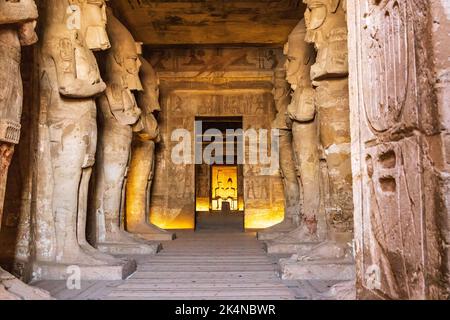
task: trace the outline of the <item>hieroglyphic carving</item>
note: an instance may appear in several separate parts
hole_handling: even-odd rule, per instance
[[[427,44],[430,18],[429,2],[417,1],[354,1],[348,1],[350,33],[350,75],[352,129],[352,152],[355,200],[355,223],[358,297],[363,298],[409,299],[444,298],[441,261],[443,253],[437,216],[447,209],[441,207],[446,192],[441,188],[440,172],[435,165],[443,159],[438,122],[440,116],[431,86],[431,64],[428,58],[432,52]]]
[[[189,49],[155,50],[150,52],[150,61],[157,71],[187,72],[189,71],[194,72],[193,76],[202,77],[206,77],[216,72],[235,71],[271,70],[279,65],[279,61],[283,60],[280,50],[273,48],[262,49],[250,48],[226,48],[210,49],[206,48],[204,49]]]

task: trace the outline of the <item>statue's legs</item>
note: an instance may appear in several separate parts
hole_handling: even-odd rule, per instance
[[[171,234],[161,229],[150,223],[149,211],[150,203],[152,181],[154,176],[155,156],[155,141],[143,141],[136,139],[132,144],[132,153],[126,188],[126,227],[127,231],[137,234],[143,235],[148,234],[165,234],[167,239],[172,238]]]
[[[104,230],[100,233],[99,242],[121,244],[145,244],[146,242],[131,234],[121,229],[120,216],[123,198],[123,190],[126,172],[128,167],[132,137],[132,129],[128,126],[122,126],[116,123],[107,122],[101,133],[101,142],[100,147],[101,157],[97,167],[100,172],[97,183],[98,190],[97,191],[97,204],[101,206],[97,208],[97,211],[102,211],[104,216]]]
[[[280,170],[282,175],[285,199],[285,214],[283,222],[276,225],[263,231],[258,233],[258,239],[263,240],[269,240],[277,237],[283,233],[288,232],[297,227],[300,219],[300,187],[297,178],[294,156],[292,132],[289,130],[280,130],[279,143]]]
[[[276,242],[283,243],[290,243],[313,242],[318,241],[317,232],[317,223],[320,206],[320,177],[319,154],[319,141],[317,127],[317,123],[315,120],[308,123],[302,123],[294,121],[292,129],[295,158],[297,162],[297,171],[301,185],[301,189],[303,193],[302,214],[300,224],[297,228],[286,234],[275,239]]]
[[[51,128],[52,133],[51,142],[51,151],[53,171],[54,184],[52,201],[55,220],[56,246],[56,260],[61,263],[68,264],[91,265],[103,265],[107,262],[95,258],[80,248],[77,231],[79,208],[79,190],[82,179],[83,166],[85,165],[90,132],[85,132],[84,127],[86,121],[91,122],[90,115],[86,115],[76,122],[69,123],[65,122],[63,127],[59,127],[60,123]]]
[[[318,246],[306,254],[305,259],[343,258],[346,257],[350,258],[351,252],[351,243],[353,236],[353,211],[351,157],[350,142],[349,106],[348,99],[348,82],[346,78],[341,80],[336,80],[322,81],[316,89],[316,103],[318,108],[320,125],[320,139],[325,152],[329,178],[332,207],[326,208],[328,231],[328,240]]]
[[[107,254],[102,253],[97,249],[91,246],[86,239],[86,232],[87,210],[88,196],[89,186],[89,182],[92,175],[92,167],[89,167],[82,170],[82,175],[79,192],[78,222],[77,233],[78,241],[82,249],[97,259],[102,260],[109,263],[117,264],[121,262],[120,260],[113,257]]]

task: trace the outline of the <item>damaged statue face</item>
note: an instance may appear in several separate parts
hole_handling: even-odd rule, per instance
[[[305,13],[305,19],[307,30],[305,41],[314,44],[317,51],[316,63],[311,67],[311,80],[318,81],[330,77],[344,77],[348,75],[347,25],[344,7],[345,3],[341,0],[303,0],[307,5],[307,9]]]
[[[106,11],[106,0],[70,0],[67,10],[69,28],[79,30],[83,37],[89,49],[95,51],[100,51],[108,49],[111,47],[106,30],[106,24],[107,20]]]

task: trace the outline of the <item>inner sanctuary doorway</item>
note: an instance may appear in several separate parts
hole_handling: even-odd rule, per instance
[[[244,149],[243,142],[243,124],[242,117],[196,117],[196,153],[206,154],[201,164],[196,164],[196,174],[195,178],[196,188],[196,228],[212,227],[217,228],[231,228],[244,229],[244,214],[245,210],[244,199],[243,161],[239,161],[242,157]],[[211,152],[207,152],[212,148]]]

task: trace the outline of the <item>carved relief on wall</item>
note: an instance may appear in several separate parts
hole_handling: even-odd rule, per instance
[[[270,70],[277,67],[282,58],[280,49],[270,48],[265,49],[253,48],[220,48],[216,49],[204,48],[198,49],[184,49],[158,50],[150,51],[150,61],[157,71],[162,72],[193,72],[193,76],[202,77],[206,77],[217,72],[235,71]]]
[[[442,193],[437,182],[439,177],[435,165],[440,156],[435,143],[439,144],[437,123],[439,114],[429,86],[430,67],[426,61],[430,53],[426,43],[429,20],[427,3],[420,1],[354,1],[349,1],[348,13],[350,36],[351,114],[354,125],[352,129],[352,151],[355,200],[355,225],[358,283],[357,287],[360,297],[372,297],[402,299],[421,299],[439,296],[439,282],[442,254],[436,217],[440,209]]]
[[[385,131],[399,125],[399,120],[406,115],[405,111],[408,86],[413,85],[411,81],[414,76],[406,66],[413,66],[415,58],[411,54],[415,52],[409,49],[414,46],[414,31],[412,23],[408,19],[408,8],[410,4],[406,1],[389,1],[381,10],[375,5],[369,4],[365,11],[369,13],[365,20],[366,28],[362,28],[361,63],[365,66],[365,70],[362,74],[362,83],[370,83],[374,86],[363,86],[364,110],[372,130],[376,133]],[[407,115],[409,117],[418,115],[414,112]],[[391,68],[397,72],[392,73]]]

